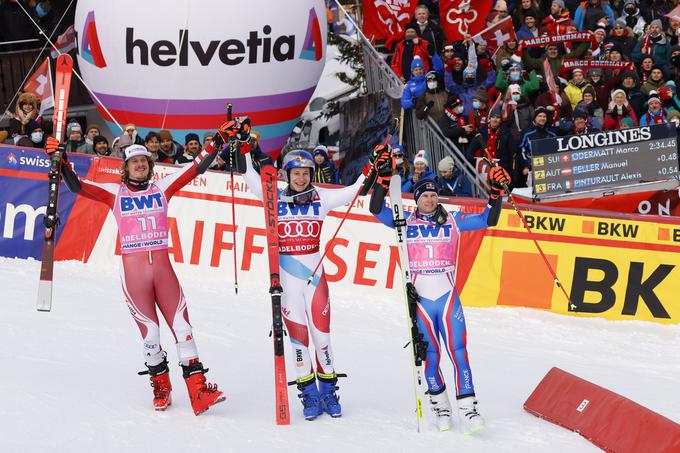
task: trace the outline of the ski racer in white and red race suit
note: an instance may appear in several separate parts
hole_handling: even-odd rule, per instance
[[[160,343],[159,320],[156,307],[160,310],[175,338],[178,355],[194,412],[198,415],[226,398],[216,385],[206,383],[205,375],[207,371],[199,360],[186,305],[184,294],[170,262],[168,251],[168,204],[172,196],[184,186],[206,170],[219,151],[209,144],[194,160],[174,173],[156,181],[152,181],[154,163],[148,150],[142,145],[131,145],[124,150],[124,162],[121,168],[121,183],[99,183],[79,179],[66,160],[62,166],[63,179],[70,191],[105,204],[111,209],[118,224],[121,256],[121,282],[127,305],[143,337],[143,353],[148,370],[141,373],[150,375],[154,396],[153,404],[156,410],[165,410],[171,403],[171,386],[166,355]],[[56,139],[49,138],[46,147],[47,152],[52,154],[60,145]]]
[[[283,168],[287,173],[289,184],[285,189],[279,190],[278,213],[279,230],[280,278],[283,289],[282,300],[282,312],[296,360],[297,381],[303,406],[303,413],[306,419],[313,420],[325,411],[333,417],[341,417],[341,409],[336,392],[338,388],[333,352],[330,339],[330,327],[331,311],[328,287],[323,266],[319,267],[309,285],[308,280],[320,258],[320,236],[324,219],[330,211],[351,202],[365,180],[365,176],[361,174],[353,185],[336,189],[313,187],[311,180],[315,167],[313,156],[305,150],[291,150],[283,158]],[[263,199],[261,180],[254,168],[250,158],[246,158],[247,168],[244,178],[257,198]],[[316,356],[316,374],[319,382],[317,387],[312,359],[309,350],[310,335],[313,342]],[[368,164],[364,173],[368,171]]]
[[[459,248],[461,247],[461,233],[485,228],[496,225],[501,212],[503,185],[510,183],[510,177],[502,167],[493,167],[490,173],[491,191],[488,205],[480,215],[459,211],[447,212],[439,202],[436,182],[431,179],[424,179],[417,182],[413,192],[417,208],[415,214],[405,213],[406,225],[406,240],[409,263],[417,298],[417,323],[419,333],[428,344],[425,359],[425,374],[431,406],[440,430],[445,431],[451,427],[451,407],[446,390],[446,383],[439,367],[442,352],[441,340],[454,368],[453,382],[463,431],[469,434],[484,429],[484,421],[478,411],[467,348],[467,334],[463,309],[455,283]],[[375,216],[387,226],[394,228],[392,210],[384,205],[381,212]]]

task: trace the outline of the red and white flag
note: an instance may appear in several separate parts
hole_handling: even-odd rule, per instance
[[[50,69],[49,58],[47,58],[29,78],[23,88],[23,92],[31,92],[38,96],[41,100],[39,115],[42,115],[45,110],[54,107],[53,87]]]
[[[399,39],[404,35],[405,27],[413,18],[415,9],[419,0],[363,0],[363,33],[370,39]]]
[[[474,41],[479,44],[486,44],[488,53],[493,56],[499,48],[503,46],[507,42],[511,40],[515,40],[516,36],[512,20],[509,16],[504,19],[473,36]]]
[[[492,10],[493,0],[440,0],[440,23],[447,37],[451,41],[459,41],[463,40],[465,35],[474,36],[486,27],[486,18]]]
[[[55,47],[59,50],[58,52],[55,48],[51,52],[51,57],[56,59],[60,53],[67,53],[71,50],[76,48],[76,33],[73,25],[71,25],[58,37],[55,43]]]

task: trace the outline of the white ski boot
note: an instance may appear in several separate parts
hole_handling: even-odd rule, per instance
[[[429,394],[431,409],[435,417],[437,426],[440,431],[448,431],[451,427],[451,417],[452,409],[445,389],[440,394]]]
[[[477,410],[477,402],[475,396],[469,396],[458,400],[459,414],[462,432],[467,435],[471,435],[477,432],[483,431],[485,427],[485,423],[484,420]]]

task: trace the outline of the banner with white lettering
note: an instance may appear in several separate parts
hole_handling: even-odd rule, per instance
[[[596,188],[629,186],[643,182],[676,179],[678,175],[677,131],[674,125],[657,125],[578,135],[573,135],[532,141],[533,187],[534,197],[539,199],[558,194],[590,190]]]

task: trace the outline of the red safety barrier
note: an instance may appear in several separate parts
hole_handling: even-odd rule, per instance
[[[526,401],[524,405],[525,410],[539,417],[576,432],[604,450],[618,453],[633,452],[680,453],[680,425],[624,397],[553,366]]]

